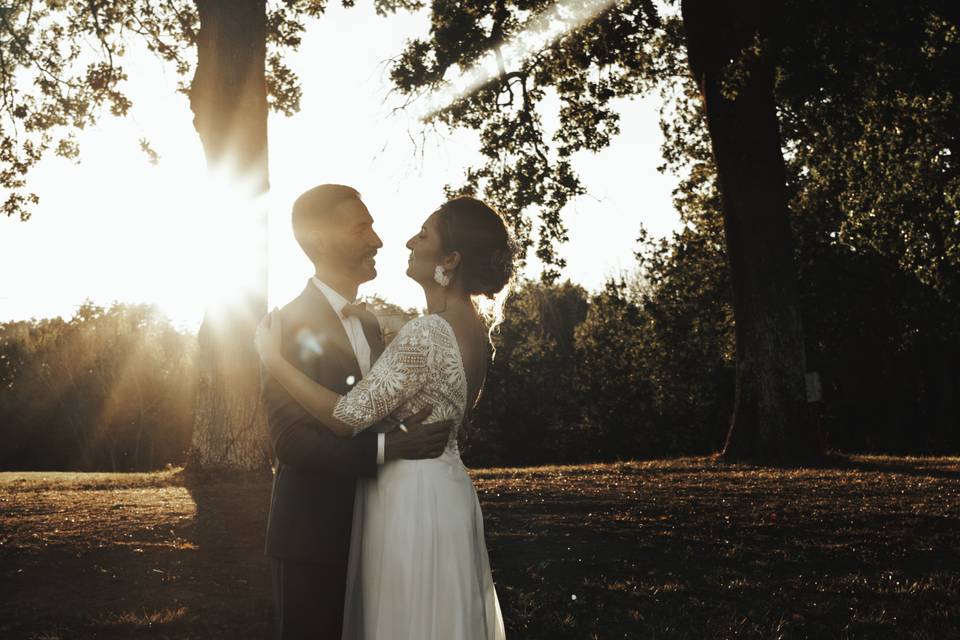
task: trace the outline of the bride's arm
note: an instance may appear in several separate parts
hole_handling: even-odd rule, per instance
[[[261,322],[257,329],[255,343],[257,350],[266,369],[296,401],[310,414],[336,435],[346,437],[354,435],[354,428],[333,417],[334,408],[342,396],[335,392],[313,381],[284,358],[281,349],[282,328],[279,314],[271,311]]]
[[[349,437],[353,435],[353,428],[332,416],[334,408],[342,396],[323,386],[313,381],[288,362],[282,356],[274,357],[270,356],[262,361],[269,372],[306,411],[337,435],[343,437]]]
[[[282,331],[279,314],[271,313],[258,326],[255,343],[266,368],[304,409],[337,435],[352,436],[386,417],[405,400],[418,392],[424,383],[426,364],[426,349],[421,338],[408,332],[401,332],[368,374],[347,395],[343,396],[313,381],[291,364],[283,356],[280,347]]]

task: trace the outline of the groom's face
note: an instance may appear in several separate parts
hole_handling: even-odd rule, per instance
[[[383,244],[373,228],[373,220],[365,205],[358,199],[350,199],[340,203],[335,207],[328,225],[321,237],[323,259],[327,266],[346,276],[354,279],[358,284],[376,278],[375,259],[376,253]]]

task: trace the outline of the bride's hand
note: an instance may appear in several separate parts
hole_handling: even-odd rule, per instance
[[[256,349],[261,359],[268,369],[277,358],[281,357],[282,323],[278,309],[274,309],[263,318],[257,328],[254,341]]]

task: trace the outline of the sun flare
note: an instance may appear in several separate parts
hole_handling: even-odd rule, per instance
[[[238,304],[250,296],[266,299],[267,290],[268,220],[269,193],[250,199],[245,196],[251,191],[236,181],[214,176],[203,182],[196,194],[196,226],[194,231],[196,243],[192,256],[197,268],[195,281],[192,285],[192,297],[198,298],[205,310],[214,311]]]
[[[159,308],[183,328],[196,330],[205,314],[227,311],[253,298],[266,299],[267,282],[268,232],[267,214],[270,200],[269,193],[252,199],[244,196],[250,192],[243,184],[200,170],[188,176],[179,171],[160,171],[150,179],[153,197],[146,204],[150,219],[162,221],[148,226],[140,252],[149,274],[146,286]]]
[[[493,77],[520,68],[529,57],[549,46],[567,34],[588,23],[614,4],[616,0],[560,0],[547,9],[529,18],[522,32],[480,56],[472,66],[462,71],[454,65],[442,88],[434,91],[424,97],[419,119],[425,122],[460,99],[473,93]]]

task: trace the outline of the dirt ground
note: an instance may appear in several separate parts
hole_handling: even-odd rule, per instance
[[[960,458],[839,457],[823,468],[803,470],[767,469],[697,458],[582,466],[479,470],[473,473],[484,511],[488,546],[509,638],[960,638]],[[268,638],[270,611],[269,571],[262,550],[270,478],[262,474],[200,475],[175,469],[147,474],[0,472],[0,638]]]

